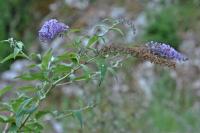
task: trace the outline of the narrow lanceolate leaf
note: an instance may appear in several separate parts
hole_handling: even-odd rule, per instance
[[[34,73],[25,73],[19,76],[15,77],[16,78],[29,81],[33,80],[37,80],[46,81],[48,80],[47,77],[46,77],[44,72],[36,72]]]
[[[17,89],[25,92],[32,92],[36,91],[36,88],[32,86],[23,86]]]
[[[3,59],[0,63],[3,63],[9,60],[14,58],[14,54],[13,53],[9,55]]]
[[[57,62],[64,61],[68,60],[69,58],[69,54],[70,53],[66,52],[62,54],[58,56],[57,56],[56,60]]]
[[[71,71],[72,67],[70,64],[60,64],[56,65],[53,69],[53,71],[56,73],[54,74],[58,74],[67,73]]]
[[[22,49],[20,49],[16,47],[14,49],[14,54],[13,58],[15,59],[17,55],[18,55],[21,50]]]
[[[22,50],[22,49],[24,45],[21,41],[17,41],[17,43],[16,44],[19,49]]]
[[[81,74],[81,76],[76,77],[72,80],[77,81],[84,81],[82,80],[88,81],[91,77],[91,72],[88,66],[87,66],[83,64],[81,64],[81,68],[83,69],[83,74]]]
[[[69,31],[70,33],[81,32],[81,30],[79,29],[70,29]]]
[[[12,89],[11,86],[7,86],[1,89],[0,90],[0,97],[4,95],[4,94]]]
[[[82,129],[83,125],[83,121],[82,117],[81,110],[77,110],[73,111],[73,116],[77,118],[81,126]]]
[[[12,106],[8,103],[0,103],[0,111],[7,111],[12,112],[13,111]]]
[[[112,28],[110,29],[118,32],[123,36],[124,36],[124,33],[118,28]]]
[[[33,98],[29,98],[25,100],[20,104],[20,105],[17,111],[16,112],[16,124],[19,128],[20,127],[24,119],[24,118],[27,114],[31,114],[32,113],[37,109],[38,103],[39,102],[35,102],[34,103]]]
[[[25,100],[21,103],[16,112],[16,123],[17,127],[20,127],[23,121],[26,114],[24,113],[23,112],[24,108],[29,104],[32,102],[32,98],[29,98]]]
[[[91,47],[97,42],[99,37],[96,35],[95,35],[91,37],[88,42],[87,47]]]
[[[35,113],[35,118],[38,119],[39,119],[45,115],[50,113],[52,112],[45,110],[41,110],[43,111],[37,111],[36,115]]]
[[[8,129],[8,133],[18,133],[17,129],[18,129],[15,123],[12,123],[10,126],[9,131]]]
[[[103,60],[99,62],[99,67],[100,77],[99,86],[100,86],[105,77],[107,70],[107,65],[105,61]]]
[[[8,123],[9,118],[8,117],[4,115],[0,115],[0,122],[6,123],[7,121]]]
[[[106,42],[106,41],[104,37],[105,36],[100,36],[99,38],[103,41],[104,45]]]
[[[29,122],[31,123],[27,123],[24,128],[25,131],[27,131],[27,133],[29,132],[34,133],[41,133],[41,132],[43,129],[42,123],[41,125],[39,122]]]
[[[5,123],[11,123],[15,121],[13,117],[11,116],[0,115],[0,122]]]
[[[91,72],[88,66],[87,66],[83,64],[81,64],[81,68],[82,67],[84,72],[84,76],[88,78],[89,80]]]
[[[73,62],[77,64],[79,64],[79,60],[80,58],[78,54],[74,53],[71,53],[70,52],[69,57],[71,60]]]
[[[15,57],[14,53],[13,53],[9,55],[2,60],[1,59],[0,63],[4,63],[9,60],[14,59],[15,59]],[[24,55],[20,54],[15,55],[19,57],[24,57]]]
[[[43,67],[41,68],[45,70],[49,69],[49,66],[53,57],[52,55],[52,51],[50,48],[43,56],[41,66]]]

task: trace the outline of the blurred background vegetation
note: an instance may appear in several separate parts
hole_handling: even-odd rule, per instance
[[[94,100],[98,100],[99,104],[92,110],[83,114],[84,124],[84,128],[81,129],[78,120],[71,118],[67,118],[60,120],[55,120],[52,118],[45,119],[45,133],[63,133],[68,132],[75,133],[79,132],[90,133],[154,133],[199,133],[200,129],[200,76],[200,61],[199,57],[200,49],[200,11],[199,13],[200,4],[199,0],[139,0],[47,0],[43,1],[39,0],[0,0],[0,40],[8,39],[9,37],[13,37],[24,42],[27,53],[36,52],[42,52],[43,47],[39,42],[37,36],[37,32],[42,22],[50,18],[56,18],[66,23],[72,28],[82,28],[84,32],[89,34],[89,30],[103,19],[109,17],[117,19],[117,17],[123,17],[133,22],[136,29],[136,34],[128,33],[131,27],[127,25],[121,25],[126,36],[121,39],[116,36],[107,37],[113,42],[122,45],[132,46],[138,43],[145,42],[152,40],[168,43],[188,56],[190,61],[182,65],[178,65],[176,70],[172,70],[151,64],[147,62],[141,62],[134,59],[128,59],[117,72],[115,76],[108,74],[106,79],[100,88],[94,86],[92,82],[82,83],[63,86],[54,90],[48,100],[43,104],[42,108],[63,110],[79,108]],[[15,81],[11,80],[13,70],[11,70],[14,63],[15,62],[11,61],[5,64],[0,64],[0,72],[1,74],[0,85],[14,83]],[[6,46],[1,44],[0,60],[10,53],[10,49]],[[62,46],[67,47],[66,41]]]

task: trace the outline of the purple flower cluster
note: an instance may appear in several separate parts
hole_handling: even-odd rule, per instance
[[[56,36],[60,35],[65,32],[69,29],[69,26],[68,26],[61,22],[57,22],[59,21],[55,19],[51,19],[51,20],[46,21],[43,25],[39,31],[39,39],[44,42],[48,42],[53,40]]]
[[[169,59],[181,61],[185,61],[189,59],[188,58],[182,54],[176,51],[174,48],[170,47],[170,45],[162,43],[157,43],[159,42],[150,41],[152,42],[148,42],[147,45],[147,46],[152,53],[156,55],[160,56],[164,58]]]

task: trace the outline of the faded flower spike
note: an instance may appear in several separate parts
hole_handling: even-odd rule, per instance
[[[170,59],[178,61],[185,61],[189,59],[184,55],[178,52],[173,48],[169,45],[168,44],[160,43],[152,41],[150,42],[149,42],[146,44],[150,51],[151,52],[156,55],[160,56],[167,59]]]
[[[65,32],[69,29],[69,26],[68,26],[61,22],[57,22],[59,21],[55,19],[50,19],[52,20],[49,20],[44,23],[39,31],[39,39],[44,42],[48,42],[53,40],[56,36],[60,35]]]

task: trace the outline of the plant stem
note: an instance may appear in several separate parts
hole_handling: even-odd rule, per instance
[[[76,71],[81,67],[80,63],[76,68],[72,69],[71,72],[70,72],[66,75],[52,83],[50,83],[50,86],[47,90],[45,94],[46,96],[55,86],[56,88],[56,85],[69,76]],[[28,114],[27,116],[19,128],[18,131],[20,131],[26,123],[30,117],[31,117],[32,113]],[[94,56],[96,57],[90,59],[83,64],[86,64],[90,62],[96,58],[98,56]],[[88,106],[82,109],[80,110],[86,110],[94,106]],[[40,100],[37,106],[38,108],[40,104],[43,99],[41,100]]]
[[[23,56],[29,60],[31,60],[29,56],[28,56],[22,51],[20,51]]]
[[[60,82],[69,76],[81,67],[81,65],[78,65],[76,68],[71,70],[71,72],[70,72],[66,75],[55,81],[53,84],[54,85],[58,84]]]
[[[80,63],[76,68],[72,69],[71,72],[70,72],[66,75],[57,80],[52,84],[55,85],[56,85],[69,76],[76,71],[81,67]],[[96,55],[95,57],[90,59],[83,64],[88,64],[90,62],[95,59]]]
[[[19,130],[23,127],[30,117],[32,113],[29,113],[22,124],[21,125],[18,130]]]
[[[80,111],[82,112],[85,111],[86,111],[94,107],[96,104],[92,104],[94,105],[89,105],[83,108],[77,110]],[[75,113],[72,112],[76,111],[76,110],[72,110],[71,112],[61,116],[62,117],[57,117],[54,119],[60,119],[66,117],[71,116]]]

